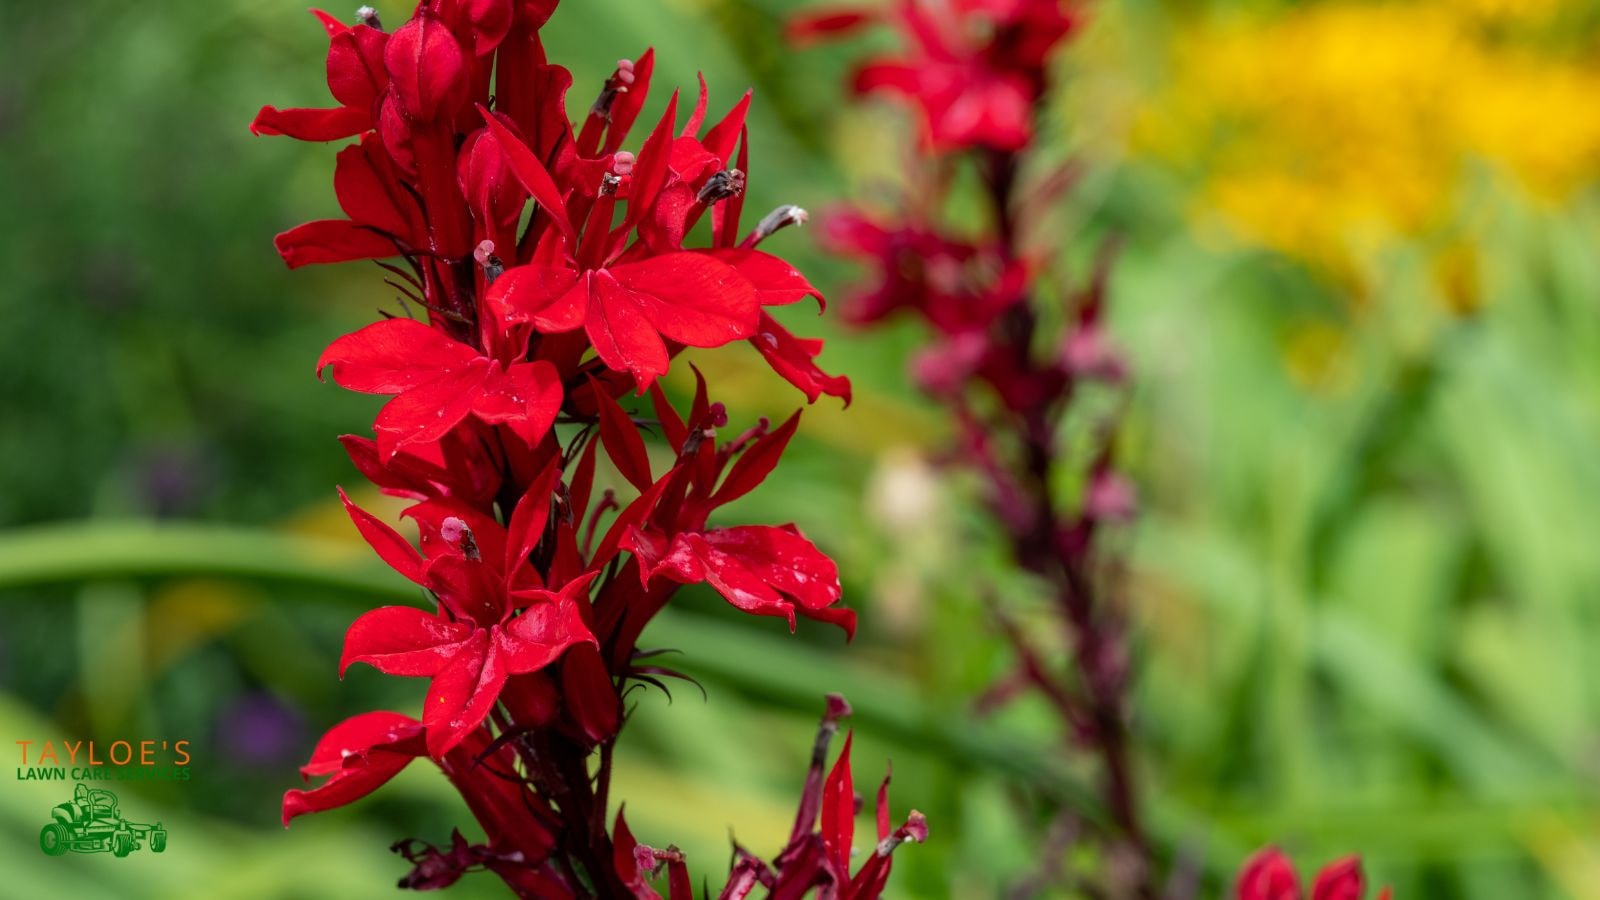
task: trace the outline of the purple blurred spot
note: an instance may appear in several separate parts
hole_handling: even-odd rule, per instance
[[[261,765],[278,764],[294,759],[300,754],[305,722],[299,711],[269,694],[253,693],[237,699],[220,715],[217,726],[217,745],[225,758],[242,765]]]
[[[170,443],[148,446],[135,453],[132,463],[139,499],[144,509],[158,518],[168,518],[192,512],[200,503],[215,480],[209,457],[201,447],[192,444]]]

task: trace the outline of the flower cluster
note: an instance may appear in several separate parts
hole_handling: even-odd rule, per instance
[[[1301,883],[1289,858],[1276,848],[1268,848],[1260,851],[1245,862],[1238,875],[1235,891],[1236,900],[1302,900]],[[1359,857],[1347,857],[1329,864],[1319,871],[1312,885],[1310,900],[1362,900],[1366,895],[1366,884]],[[1386,887],[1377,896],[1376,900],[1390,900],[1391,892]]]
[[[875,800],[876,843],[853,875],[849,869],[859,797],[854,792],[850,758],[852,735],[847,733],[842,751],[824,777],[827,752],[841,718],[850,714],[849,706],[839,695],[830,695],[817,735],[797,816],[788,841],[770,864],[735,845],[733,867],[719,900],[741,900],[758,886],[768,889],[770,897],[802,897],[811,887],[822,887],[821,896],[849,900],[868,900],[879,897],[887,884],[893,851],[903,843],[926,841],[927,829],[923,815],[913,810],[901,826],[892,826],[888,802],[889,776],[880,783]],[[633,839],[619,810],[616,822],[617,867],[638,897],[654,897],[643,880],[644,873],[666,868],[669,880],[669,900],[695,900],[683,854],[672,848],[660,850],[641,845]]]
[[[804,395],[849,397],[849,382],[816,367],[820,343],[791,335],[767,309],[821,295],[796,269],[757,245],[805,213],[783,206],[740,234],[748,151],[748,93],[713,122],[704,85],[681,124],[677,93],[635,151],[625,149],[651,86],[653,52],[620,62],[576,125],[567,114],[568,70],[548,62],[540,34],[556,0],[426,0],[392,33],[364,6],[353,25],[317,12],[328,37],[327,78],[335,108],[261,110],[251,130],[312,141],[352,140],[337,154],[333,190],[346,217],[306,223],[277,236],[277,249],[290,266],[374,259],[402,296],[395,313],[331,343],[316,368],[349,390],[389,397],[366,436],[342,438],[354,466],[383,493],[406,499],[416,543],[340,494],[358,531],[387,564],[426,592],[432,607],[394,606],[367,611],[349,627],[341,663],[430,681],[420,717],[374,711],[344,721],[325,734],[302,773],[327,780],[284,796],[283,821],[365,797],[418,757],[431,759],[454,784],[488,838],[478,846],[458,834],[446,848],[406,841],[395,846],[414,866],[403,887],[445,887],[470,870],[492,870],[522,896],[656,897],[646,875],[664,866],[674,900],[691,896],[681,854],[638,846],[619,815],[607,830],[612,748],[625,719],[623,698],[631,684],[677,674],[647,663],[637,640],[680,585],[705,582],[742,611],[787,619],[814,618],[854,633],[835,565],[792,525],[709,525],[712,512],[756,488],[773,470],[800,422],[760,423],[725,440],[729,416],[702,379],[686,415],[673,407],[658,383],[680,351],[746,341]],[[846,750],[825,783],[819,775],[828,742],[820,741],[792,840],[771,866],[742,851],[724,897],[743,897],[759,883],[789,897],[819,886],[840,897],[877,897],[894,845],[926,834],[919,815],[890,829],[886,790],[879,791],[879,848],[853,876],[848,861],[855,809]],[[632,492],[595,491],[601,450]],[[658,431],[672,451],[664,472],[653,467],[644,435]],[[847,708],[831,701],[826,736]]]
[[[800,43],[842,35],[873,23],[887,23],[901,33],[905,46],[902,54],[866,60],[855,72],[853,89],[860,94],[887,93],[915,107],[925,145],[934,152],[955,152],[980,147],[1003,151],[1020,151],[1032,141],[1034,108],[1048,86],[1047,63],[1054,50],[1075,31],[1081,20],[1076,11],[1057,0],[945,0],[935,3],[895,0],[889,8],[830,8],[798,16],[790,23],[789,36]]]
[[[1046,632],[1022,628],[998,598],[991,604],[1001,632],[1014,649],[1015,669],[979,701],[987,709],[1027,691],[1043,697],[1063,720],[1063,739],[1091,750],[1103,773],[1102,815],[1051,807],[1052,832],[1082,832],[1087,820],[1105,823],[1098,836],[1114,864],[1095,875],[1062,872],[1067,855],[1041,849],[1041,869],[1029,882],[1102,880],[1096,894],[1153,898],[1158,877],[1137,801],[1126,707],[1128,664],[1123,616],[1107,578],[1098,536],[1105,526],[1133,515],[1133,490],[1112,464],[1116,417],[1088,426],[1088,442],[1073,434],[1090,387],[1116,390],[1125,379],[1125,365],[1103,328],[1107,256],[1088,279],[1051,279],[1052,259],[1030,247],[1060,247],[1063,237],[1045,233],[1042,212],[1072,183],[1072,167],[1041,160],[1036,137],[1053,54],[1079,30],[1079,7],[1061,0],[899,0],[878,12],[827,10],[792,21],[790,35],[804,42],[879,22],[897,31],[904,49],[895,55],[869,59],[858,66],[852,83],[857,94],[885,94],[909,107],[923,139],[898,202],[886,210],[851,209],[827,217],[823,237],[836,251],[859,258],[869,275],[846,309],[857,322],[871,324],[897,313],[911,313],[929,326],[930,345],[911,362],[915,381],[952,411],[957,442],[952,457],[981,477],[986,505],[1015,562],[1038,582],[1056,626]],[[984,214],[975,218],[960,185],[977,183]],[[1060,487],[1075,483],[1082,487],[1068,498]]]

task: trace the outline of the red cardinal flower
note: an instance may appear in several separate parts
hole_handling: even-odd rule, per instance
[[[301,772],[305,779],[329,776],[323,784],[312,790],[290,790],[284,795],[282,817],[285,827],[296,816],[346,805],[367,795],[394,777],[414,759],[425,754],[422,723],[400,713],[374,711],[357,715],[333,727],[319,741]]]
[[[660,125],[645,145],[630,177],[627,218],[616,232],[585,233],[580,245],[574,221],[552,178],[528,147],[493,116],[485,118],[518,179],[552,217],[570,245],[568,258],[559,264],[532,264],[507,270],[490,290],[486,301],[510,323],[531,323],[539,332],[561,332],[583,328],[600,359],[611,369],[632,373],[641,392],[667,370],[670,355],[666,339],[686,346],[715,347],[755,334],[761,300],[751,282],[731,265],[706,254],[676,251],[629,261],[619,244],[659,195],[667,177],[670,130],[675,106],[670,106]],[[608,221],[613,197],[603,196],[591,218],[603,210]]]
[[[490,839],[485,851],[489,866],[515,885],[539,885],[531,895],[553,896],[552,883],[539,876],[533,868],[547,858],[554,845],[554,836],[546,823],[554,816],[547,805],[524,785],[492,775],[491,768],[513,766],[514,755],[509,747],[492,745],[488,736],[479,734],[434,760],[441,770],[468,799]],[[389,781],[415,759],[426,755],[423,724],[406,715],[378,710],[356,715],[333,727],[318,742],[307,764],[300,769],[305,780],[327,776],[322,784],[310,790],[292,789],[284,794],[281,814],[286,828],[296,816],[341,807],[361,799]],[[496,864],[514,862],[503,871]]]
[[[681,252],[595,269],[530,266],[508,271],[496,286],[496,301],[514,310],[508,321],[532,321],[541,332],[560,332],[582,327],[605,365],[632,374],[642,390],[668,370],[669,351],[664,338],[686,346],[715,347],[754,335],[759,319],[759,302],[753,287],[732,267],[704,254]]]
[[[1236,900],[1302,900],[1301,883],[1289,858],[1276,848],[1269,847],[1260,851],[1246,861],[1238,876],[1235,892]],[[1314,882],[1310,900],[1362,900],[1365,896],[1365,882],[1359,858],[1348,857],[1329,864],[1319,872]],[[1377,894],[1377,900],[1389,900],[1392,892],[1387,887]]]
[[[390,675],[432,678],[424,710],[428,752],[437,757],[453,747],[480,725],[499,698],[508,677],[544,670],[574,644],[596,642],[585,621],[588,587],[598,572],[585,572],[555,591],[526,584],[539,576],[524,563],[543,531],[548,511],[547,493],[533,492],[518,508],[509,531],[462,509],[463,516],[449,515],[449,508],[425,503],[407,513],[425,522],[427,541],[437,554],[425,560],[399,534],[345,499],[347,509],[364,537],[392,567],[438,596],[439,608],[432,613],[413,607],[384,607],[364,613],[348,629],[340,665],[341,677],[352,663],[364,662]]]
[[[305,141],[331,141],[356,135],[373,127],[377,103],[389,84],[383,58],[389,35],[365,24],[346,26],[328,13],[312,10],[331,38],[327,60],[327,82],[331,93],[341,106],[327,109],[279,109],[270,105],[262,107],[251,126],[252,132],[259,135],[284,135]]]
[[[602,406],[602,438],[618,467],[641,491],[640,497],[617,517],[590,564],[603,566],[618,549],[630,552],[638,559],[640,585],[648,588],[657,577],[680,583],[708,583],[737,608],[754,614],[784,617],[793,631],[797,614],[838,625],[853,637],[856,613],[837,605],[842,591],[836,565],[792,525],[709,528],[704,525],[711,512],[756,488],[773,469],[799,423],[799,413],[771,432],[766,422],[719,448],[715,440],[716,428],[727,422],[721,404],[709,404],[702,380],[687,424],[667,405],[658,390],[652,393],[663,431],[680,456],[677,465],[653,482],[641,446],[619,438],[607,441],[606,419],[610,417],[612,435],[625,434],[620,411]]]
[[[349,803],[380,786],[416,757],[429,756],[452,782],[486,839],[402,840],[394,848],[412,864],[401,886],[442,889],[473,870],[493,871],[520,897],[656,896],[647,881],[665,865],[674,900],[690,900],[692,889],[683,853],[639,846],[618,814],[614,836],[603,827],[614,747],[626,720],[623,698],[630,689],[676,675],[637,645],[645,628],[684,583],[706,581],[743,609],[795,621],[800,614],[853,628],[833,562],[792,526],[707,525],[711,512],[755,488],[772,472],[800,419],[717,441],[728,416],[700,383],[688,418],[679,417],[655,383],[682,349],[751,340],[778,372],[808,394],[849,396],[849,383],[814,364],[822,343],[790,335],[766,309],[822,295],[792,265],[756,246],[805,213],[784,205],[741,237],[740,222],[749,166],[748,91],[717,121],[709,121],[705,81],[680,131],[676,95],[636,153],[623,148],[645,104],[654,69],[654,52],[619,61],[576,128],[567,110],[572,74],[549,61],[539,33],[556,0],[424,0],[391,35],[367,7],[349,27],[319,12],[330,37],[327,73],[336,108],[261,110],[252,130],[310,140],[356,139],[338,152],[332,182],[343,216],[304,223],[277,236],[277,249],[289,267],[368,259],[385,273],[403,311],[331,342],[316,367],[346,389],[387,396],[372,435],[341,438],[353,465],[383,493],[413,501],[401,515],[417,524],[417,543],[343,498],[356,529],[386,564],[428,592],[434,607],[388,606],[359,615],[346,633],[339,673],[356,663],[430,682],[420,718],[376,712],[339,724],[320,741],[303,773],[327,781],[284,796],[284,819]],[[890,835],[853,882],[847,870],[853,808],[847,753],[826,784],[810,778],[792,849],[771,866],[745,855],[724,897],[739,897],[780,874],[779,896],[796,896],[830,878],[838,897],[877,897],[894,842],[920,838],[920,817]],[[596,488],[602,448],[634,499]],[[659,431],[676,456],[657,479],[645,437]],[[656,407],[650,424],[618,403],[631,391]]]
[[[876,21],[886,21],[898,30],[906,43],[906,54],[871,59],[857,70],[853,88],[859,93],[890,92],[917,108],[924,141],[931,150],[946,151],[977,147],[1014,152],[1031,141],[1033,109],[1045,87],[1045,66],[1049,55],[1076,27],[1079,19],[1059,0],[950,0],[933,3],[916,0],[898,0],[886,15],[855,9],[824,9],[795,19],[788,28],[791,38],[803,43],[842,35]]]
[[[548,361],[512,362],[508,366],[413,319],[384,319],[333,342],[318,360],[318,372],[331,365],[333,381],[348,389],[368,393],[396,395],[381,411],[374,425],[381,455],[389,457],[411,444],[436,442],[470,415],[486,423],[511,423],[529,440],[536,440],[548,431],[560,406],[562,393],[558,372]]]
[[[386,258],[400,255],[405,249],[423,245],[425,229],[420,205],[401,186],[400,173],[375,135],[368,133],[359,143],[345,147],[337,156],[334,181],[336,198],[349,219],[326,219],[306,223],[282,233],[274,240],[278,251],[291,268],[312,264]]]
[[[641,577],[644,582],[659,576],[683,583],[706,582],[736,607],[756,615],[782,616],[794,630],[797,613],[842,625],[851,635],[854,629],[854,612],[842,609],[829,609],[840,599],[841,591],[836,565],[792,526],[743,526],[694,532],[680,532],[669,539],[659,532],[630,529],[623,546],[641,560]]]
[[[425,705],[423,723],[427,731],[428,754],[441,757],[477,728],[497,701],[508,676],[539,671],[558,659],[571,645],[593,641],[579,608],[593,574],[567,584],[561,591],[528,590],[518,597],[528,605],[513,607],[499,621],[486,626],[476,621],[452,620],[443,609],[433,613],[410,607],[382,607],[365,613],[350,626],[340,664],[341,675],[353,663],[364,662],[390,675],[432,678]]]
[[[803,897],[820,888],[819,896],[850,900],[876,900],[886,888],[894,851],[903,844],[925,842],[929,834],[924,816],[913,809],[903,824],[893,827],[888,795],[889,777],[884,777],[875,796],[876,841],[853,876],[848,867],[857,854],[854,847],[856,803],[850,757],[851,734],[827,776],[823,777],[828,748],[839,727],[839,720],[851,713],[849,705],[839,695],[829,695],[789,841],[770,863],[735,844],[735,864],[719,897],[723,900],[745,900],[758,886],[767,888],[769,897]],[[634,897],[660,899],[646,878],[665,867],[668,879],[668,900],[696,900],[685,857],[675,849],[659,850],[637,843],[619,808],[614,829],[616,837],[614,864],[618,877]]]

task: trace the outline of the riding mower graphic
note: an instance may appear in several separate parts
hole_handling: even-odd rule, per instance
[[[47,855],[58,856],[70,851],[83,852],[111,851],[118,858],[124,857],[140,847],[140,841],[144,841],[152,852],[160,853],[166,848],[167,834],[161,824],[143,825],[129,822],[120,815],[117,796],[109,790],[91,789],[81,783],[76,786],[73,799],[52,809],[53,821],[43,827],[39,840],[42,851]]]

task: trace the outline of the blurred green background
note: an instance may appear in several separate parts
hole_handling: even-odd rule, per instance
[[[1202,855],[1216,878],[1262,842],[1282,842],[1306,867],[1354,851],[1404,898],[1600,898],[1600,670],[1587,657],[1600,635],[1600,195],[1600,6],[1578,0],[1454,0],[1194,3],[1108,0],[1061,66],[1065,87],[1051,103],[1050,153],[1080,156],[1088,174],[1039,239],[1073,276],[1107,234],[1126,241],[1114,278],[1115,331],[1137,372],[1123,455],[1142,492],[1142,518],[1123,535],[1141,664],[1136,704],[1144,795],[1165,845]],[[0,740],[150,737],[192,741],[194,781],[120,786],[125,809],[169,826],[165,855],[43,857],[35,836],[61,789],[0,775],[0,897],[346,897],[382,895],[406,867],[386,846],[402,836],[442,842],[466,817],[441,777],[421,764],[363,804],[278,827],[278,798],[324,727],[365,708],[414,709],[424,688],[358,667],[341,683],[334,670],[343,629],[362,608],[408,595],[355,541],[332,485],[360,486],[333,437],[363,428],[377,404],[314,379],[316,353],[387,300],[376,269],[355,265],[287,273],[270,247],[273,232],[332,211],[332,148],[248,135],[258,105],[323,102],[321,28],[293,2],[80,3],[0,6],[0,613]],[[698,878],[725,872],[729,832],[760,853],[783,841],[823,691],[844,691],[856,704],[858,782],[893,762],[895,812],[926,811],[933,840],[896,856],[895,897],[991,897],[1030,865],[1043,820],[1028,795],[1075,796],[1086,772],[1056,750],[1048,712],[1026,704],[977,720],[970,698],[1007,669],[977,598],[992,584],[1018,609],[1033,603],[972,506],[970,486],[931,467],[942,416],[911,390],[902,365],[919,336],[906,326],[860,335],[792,309],[788,321],[830,337],[824,364],[855,379],[857,404],[811,408],[782,470],[730,516],[797,523],[838,559],[863,628],[853,648],[814,624],[794,636],[694,591],[645,640],[676,649],[710,694],[639,695],[616,788],[642,841],[685,847]],[[843,109],[837,92],[854,47],[792,53],[779,48],[782,0],[590,0],[565,4],[546,33],[552,58],[574,70],[578,104],[621,57],[658,47],[658,84],[690,86],[701,68],[722,107],[755,85],[750,210],[792,201],[812,209],[893,192],[905,123],[885,107]],[[801,400],[746,351],[697,354],[738,424],[789,411]],[[774,240],[832,295],[844,294],[853,274],[792,231]],[[482,876],[456,888],[461,897],[497,894]]]

